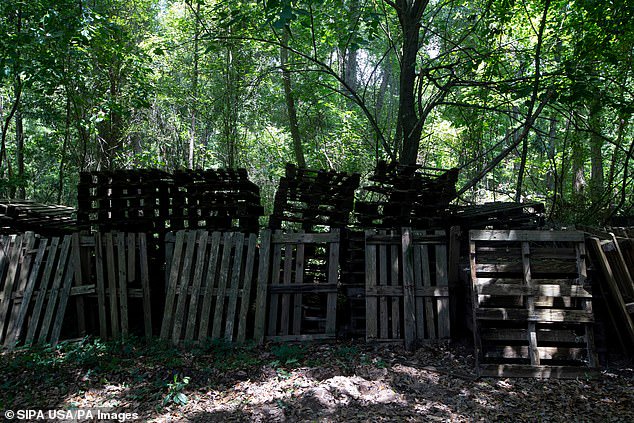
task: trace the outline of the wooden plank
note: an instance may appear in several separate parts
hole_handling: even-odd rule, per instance
[[[74,276],[75,287],[83,286],[84,280],[82,261],[80,233],[76,232],[72,234],[72,259],[74,262],[75,275]],[[79,296],[75,300],[77,316],[78,332],[81,336],[85,336],[86,332],[85,319],[85,306],[83,297]]]
[[[536,361],[557,359],[558,360],[581,360],[586,358],[587,354],[586,348],[574,347],[563,347],[559,346],[553,347],[542,347],[526,345],[497,345],[485,347],[484,357],[488,359],[495,358],[520,358],[533,360],[530,355],[536,355]]]
[[[449,297],[440,297],[436,299],[436,303],[438,316],[438,337],[441,339],[446,339],[450,337],[450,322]],[[449,285],[447,269],[448,264],[447,257],[447,248],[446,244],[440,244],[435,247],[436,259],[436,285],[440,287],[445,287]],[[434,233],[439,236],[445,234],[443,230],[438,230]]]
[[[198,313],[198,304],[202,282],[204,266],[207,251],[208,239],[208,231],[199,231],[198,246],[194,274],[189,302],[188,313],[185,335],[185,341],[193,341],[195,329]]]
[[[224,307],[226,292],[226,287],[229,274],[231,253],[231,246],[234,234],[229,232],[223,234],[223,253],[219,275],[218,292],[216,299],[216,303],[212,327],[212,339],[217,339],[221,337],[221,325],[224,314]]]
[[[313,283],[308,283],[304,284],[293,284],[289,286],[282,285],[270,286],[268,289],[269,293],[287,293],[294,294],[301,293],[299,294],[312,293],[329,293],[337,291],[337,284],[321,283],[317,284]],[[383,295],[383,292],[379,293],[375,292],[374,295]],[[398,287],[401,291],[402,296],[402,288]],[[390,287],[386,287],[387,289],[392,288]]]
[[[301,331],[302,315],[302,292],[296,292],[293,297],[293,329],[292,331],[293,335],[300,335]],[[305,244],[301,243],[296,246],[295,273],[294,284],[299,285],[303,285],[304,269],[304,256]]]
[[[105,283],[103,269],[103,241],[100,231],[95,234],[95,253],[96,275],[96,286],[98,302],[98,309],[100,332],[101,339],[107,339],[107,323],[106,304]]]
[[[54,346],[57,344],[61,333],[62,324],[64,320],[67,303],[75,272],[74,270],[75,262],[70,255],[68,260],[63,264],[65,272],[63,285],[60,291],[60,298],[50,339],[50,343]],[[71,239],[71,236],[64,237]]]
[[[328,281],[329,284],[338,284],[339,253],[340,249],[340,233],[339,229],[332,229],[330,233],[334,236],[334,240],[329,245]],[[337,292],[335,291],[327,294],[327,309],[325,333],[328,335],[336,335],[337,296]]]
[[[577,366],[556,366],[546,365],[536,366],[509,364],[483,364],[478,367],[478,375],[481,377],[498,377],[502,378],[515,377],[524,377],[540,379],[547,379],[551,378],[564,379],[575,379],[580,378],[584,379],[593,378],[598,378],[599,374],[599,369]]]
[[[579,284],[583,286],[587,283],[586,251],[584,242],[576,243],[576,259],[579,276]],[[594,330],[592,324],[586,324],[585,327],[586,346],[588,353],[588,363],[590,367],[598,367],[598,358],[594,346],[595,341],[594,338]],[[592,300],[581,298],[581,307],[587,312],[592,313]],[[631,318],[630,321],[632,323]]]
[[[131,284],[135,282],[136,278],[136,258],[137,242],[135,233],[128,233],[127,236],[127,272],[127,284]]]
[[[213,299],[213,291],[217,278],[217,267],[218,257],[220,253],[220,244],[221,236],[220,232],[215,231],[212,234],[206,273],[204,288],[204,292],[198,336],[198,340],[202,342],[208,337],[208,333],[209,321],[211,313],[211,307]]]
[[[12,339],[8,338],[10,348],[17,343],[20,339],[27,313],[31,300],[38,278],[40,268],[47,248],[48,240],[44,238],[40,240],[36,256],[27,282],[18,313]]]
[[[323,243],[327,243],[338,242],[339,238],[339,234],[337,232],[323,233],[306,233],[300,232],[283,234],[281,231],[275,231],[272,237],[272,242],[275,244],[279,243],[288,244]]]
[[[427,297],[424,298],[425,310],[425,316],[424,323],[427,335],[427,339],[438,339],[436,328],[434,313],[434,303],[432,298]],[[421,266],[422,282],[423,288],[428,288],[432,287],[430,258],[429,255],[429,247],[426,245],[420,245],[421,255],[421,260],[420,264]],[[420,323],[422,326],[423,322]]]
[[[105,235],[106,245],[106,263],[108,283],[111,329],[114,338],[119,338],[120,335],[118,311],[117,280],[117,275],[115,271],[115,260],[113,240],[113,233],[108,231]]]
[[[11,299],[16,275],[22,253],[23,236],[17,235],[13,248],[10,252],[8,267],[5,282],[3,289],[4,299],[0,304],[0,343],[4,343],[5,333],[5,325],[9,310],[9,307],[12,302]]]
[[[536,322],[529,321],[528,324],[527,337],[529,354],[532,366],[536,366],[540,365],[540,356],[537,347]],[[533,283],[531,278],[530,261],[530,247],[528,242],[525,241],[521,243],[522,251],[522,262],[524,274],[524,283],[529,289],[533,288]],[[530,295],[526,298],[528,311],[530,315],[535,312],[535,300],[534,296]]]
[[[62,283],[63,278],[70,247],[71,237],[65,236],[62,242],[61,252],[50,293],[45,314],[43,319],[38,339],[38,343],[42,344],[46,341],[49,333],[49,328],[50,328],[57,304],[57,300]]]
[[[377,284],[376,277],[376,245],[365,244],[365,282],[366,290],[370,290],[375,289]],[[366,296],[365,300],[366,304],[366,341],[372,340],[378,338],[377,327],[377,301],[376,297]],[[365,233],[366,239],[374,234],[374,232],[368,229]]]
[[[390,247],[390,284],[393,286],[402,286],[400,280],[399,255],[401,246],[392,244]],[[400,312],[401,298],[397,297],[392,297],[391,302],[391,338],[398,339],[402,338],[401,329]],[[395,230],[391,235],[396,236]]]
[[[238,232],[234,234],[233,243],[233,268],[231,276],[231,283],[228,292],[227,315],[225,325],[225,334],[224,339],[227,341],[232,342],[234,338],[235,317],[236,313],[237,301],[242,269],[244,248],[244,233]]]
[[[239,322],[237,338],[237,342],[244,342],[246,338],[247,318],[250,301],[250,294],[253,283],[253,271],[255,259],[257,238],[255,234],[250,234],[248,239],[246,260],[242,288],[242,293],[239,316]]]
[[[524,321],[532,321],[540,323],[555,322],[578,323],[591,323],[595,321],[592,313],[585,310],[546,309],[538,309],[531,313],[525,309],[497,308],[492,308],[482,309],[477,309],[477,320],[496,320],[505,321],[509,320]]]
[[[383,293],[378,299],[379,305],[379,313],[378,317],[379,325],[379,337],[383,339],[388,338],[388,327],[387,323],[388,319],[388,310],[386,294],[384,294],[385,290],[381,289],[376,291],[378,295],[379,292]],[[383,288],[388,286],[388,265],[387,244],[377,244],[379,263],[379,286]],[[402,295],[402,289],[400,286],[398,295]],[[376,273],[376,267],[372,271]],[[367,296],[368,290],[367,289],[366,294]]]
[[[280,285],[281,268],[282,243],[276,243],[272,241],[273,249],[272,273],[271,277],[270,286]],[[277,331],[278,307],[279,295],[271,292],[269,302],[270,304],[268,322],[268,328],[267,332],[269,336],[276,335]],[[278,230],[273,234],[273,239],[276,235],[278,236],[282,232]]]
[[[574,231],[546,231],[524,230],[470,230],[469,235],[471,241],[531,241],[576,242],[584,242],[584,236],[582,232]]]
[[[120,307],[119,311],[121,332],[122,337],[126,338],[128,335],[128,294],[127,283],[128,279],[126,261],[126,244],[125,240],[126,234],[122,232],[116,233],[117,250],[118,282],[117,286],[118,290]]]
[[[139,255],[139,261],[141,284],[142,288],[143,308],[145,335],[148,340],[152,338],[152,326],[151,303],[151,296],[149,284],[149,272],[148,265],[147,246],[146,233],[138,233]]]
[[[21,265],[17,283],[9,297],[5,297],[6,302],[13,300],[10,316],[7,316],[8,322],[7,330],[4,342],[4,347],[12,347],[16,339],[15,334],[20,305],[24,300],[20,297],[16,297],[15,293],[21,292],[25,291],[29,273],[31,270],[31,264],[33,260],[33,250],[36,240],[34,232],[26,232],[24,236],[25,238],[25,244],[24,253],[20,254]],[[5,322],[0,320],[0,325],[4,326]]]
[[[282,293],[281,296],[280,333],[282,336],[289,335],[290,305],[290,295],[287,293]],[[284,243],[284,262],[283,281],[283,285],[288,286],[291,284],[293,257],[293,245],[289,243]]]
[[[190,284],[190,279],[192,266],[197,243],[198,232],[194,230],[189,230],[187,233],[187,237],[185,253],[182,271],[178,278],[179,280],[177,291],[178,298],[174,318],[172,332],[172,343],[177,344],[181,340],[183,323],[184,323],[185,313],[185,308],[187,303],[188,291]]]
[[[403,302],[404,326],[404,336],[405,348],[409,350],[413,349],[415,345],[416,337],[415,303],[414,298],[414,275],[413,262],[414,258],[411,229],[407,228],[402,228],[402,249],[403,271],[403,284],[404,298]]]
[[[160,338],[165,340],[168,339],[171,328],[171,324],[172,320],[174,303],[180,268],[181,258],[185,232],[183,231],[177,231],[172,257],[167,261],[171,262],[168,283],[168,288],[166,293],[164,310],[160,334]]]
[[[577,285],[565,284],[543,284],[539,285],[535,284],[531,287],[521,285],[513,284],[496,283],[496,284],[487,285],[479,284],[477,287],[477,293],[480,295],[503,296],[516,296],[525,295],[549,297],[569,297],[592,298],[592,295],[587,288]]]
[[[578,344],[585,343],[585,336],[579,336],[571,329],[538,329],[536,332],[538,345],[544,343],[573,343]],[[520,329],[494,328],[481,328],[480,333],[482,339],[491,342],[499,343],[500,342],[521,341],[525,342],[528,338],[528,329],[524,328]]]
[[[425,329],[424,300],[422,295],[418,295],[418,292],[423,289],[422,278],[422,246],[417,244],[413,244],[413,258],[414,262],[413,264],[415,287],[415,309],[416,331],[417,340],[425,340]],[[365,295],[368,295],[367,291]]]
[[[266,307],[268,296],[267,292],[269,276],[269,258],[271,243],[271,230],[264,230],[261,235],[261,246],[259,251],[258,264],[258,271],[257,288],[254,329],[254,339],[257,344],[262,344],[264,340],[266,316]]]

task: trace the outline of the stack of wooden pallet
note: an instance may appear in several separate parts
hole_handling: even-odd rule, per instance
[[[171,175],[162,171],[151,169],[145,170],[129,170],[107,171],[81,172],[78,187],[78,220],[80,224],[98,230],[133,230],[159,233],[166,230],[170,209],[170,187],[172,183]]]
[[[274,209],[269,221],[269,228],[274,229],[280,229],[283,225],[295,229],[302,229],[308,232],[333,228],[342,228],[347,226],[353,206],[355,189],[359,186],[360,175],[342,172],[314,170],[297,167],[289,162],[286,166],[285,176],[281,178],[274,202]]]
[[[586,257],[583,233],[574,231],[479,230],[470,232],[470,259],[475,345],[479,375],[504,377],[523,376],[543,378],[552,377],[584,377],[596,374],[598,364],[594,348],[592,297],[590,285],[587,279]]]
[[[458,169],[447,170],[430,168],[424,168],[420,166],[407,166],[391,163],[379,162],[370,180],[375,184],[364,187],[365,190],[378,196],[378,200],[368,201],[357,201],[355,205],[355,215],[361,228],[394,228],[403,226],[424,229],[442,226],[446,214],[447,205],[457,196],[455,186],[458,175]]]
[[[199,171],[178,171],[174,173],[171,195],[170,224],[171,230],[190,229],[223,230],[237,229],[244,232],[256,233],[258,229],[258,219],[263,213],[263,208],[260,203],[260,194],[259,187],[249,180],[245,169],[230,170],[224,169]]]
[[[0,200],[0,231],[4,233],[15,233],[27,231],[35,231],[41,234],[54,234],[56,235],[68,233],[76,229],[76,221],[74,217],[75,210],[73,208],[59,205],[47,205],[25,200]]]
[[[258,232],[258,218],[264,213],[260,203],[259,188],[249,180],[245,169],[221,170],[181,171],[171,174],[157,170],[123,170],[111,172],[102,171],[81,173],[78,189],[78,219],[80,223],[101,230],[141,230],[151,233],[164,233],[169,230],[190,229],[228,230],[237,229],[247,232]]]

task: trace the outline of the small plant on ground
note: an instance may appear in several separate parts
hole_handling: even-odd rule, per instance
[[[181,379],[178,374],[174,374],[173,382],[167,384],[168,389],[167,393],[163,399],[163,405],[164,407],[172,403],[180,406],[187,404],[188,400],[188,396],[182,392],[189,383],[190,378],[186,376]]]

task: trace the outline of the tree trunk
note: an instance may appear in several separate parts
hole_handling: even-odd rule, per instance
[[[24,128],[22,111],[20,107],[16,110],[15,119],[16,142],[17,188],[17,192],[16,199],[25,200],[26,194],[25,183],[26,183],[24,171],[25,171],[24,160]]]
[[[288,52],[287,48],[288,44],[288,29],[284,29],[281,41],[282,45],[280,49],[280,60],[282,72],[282,79],[287,109],[295,159],[299,167],[304,167],[306,166],[302,143],[299,128],[296,109],[295,105],[295,101],[292,90],[291,73],[288,67]]]
[[[191,118],[190,137],[189,144],[188,165],[190,169],[194,169],[194,157],[196,134],[196,117],[198,94],[199,60],[199,35],[200,37],[199,21],[198,17],[200,12],[200,2],[197,2],[195,18],[195,28],[193,48],[193,62],[192,85],[192,97]]]
[[[591,171],[589,187],[591,201],[594,203],[600,202],[604,191],[604,172],[602,150],[604,141],[601,135],[601,128],[600,115],[602,106],[601,105],[600,97],[597,95],[590,106],[589,121],[588,121],[590,132],[590,149]]]
[[[421,25],[420,21],[428,0],[420,0],[410,1],[400,0],[398,4],[397,11],[403,35],[401,64],[399,108],[398,120],[402,138],[402,142],[400,154],[400,160],[402,164],[416,164],[422,129],[416,111],[415,87],[417,54],[419,49],[419,36]]]

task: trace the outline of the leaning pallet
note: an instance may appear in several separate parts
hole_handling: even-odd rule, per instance
[[[411,349],[418,343],[450,338],[450,327],[447,240],[445,231],[413,231],[407,227],[399,231],[384,231],[370,230],[366,231],[366,340],[372,342],[393,342],[404,343],[406,348]]]
[[[575,231],[478,230],[470,232],[470,265],[472,286],[473,324],[477,370],[480,376],[506,377],[567,378],[596,376],[598,364],[594,348],[592,297],[586,269],[586,254],[583,234]]]
[[[106,232],[98,232],[81,238],[82,249],[86,254],[80,257],[79,252],[75,259],[83,264],[76,269],[75,278],[78,290],[97,296],[97,305],[100,337],[104,339],[127,337],[130,332],[130,311],[135,309],[136,304],[140,302],[143,318],[143,325],[146,338],[150,338],[152,334],[151,310],[146,233]],[[87,282],[92,282],[89,274],[81,275],[85,268],[94,275],[94,284],[83,283],[85,278]]]
[[[0,310],[0,320],[3,330],[2,340],[4,347],[11,349],[24,338],[25,344],[42,343],[50,343],[54,345],[58,342],[64,320],[74,274],[74,262],[71,258],[72,236],[65,236],[60,242],[60,238],[54,237],[50,240],[37,238],[31,233],[8,238],[9,242],[2,246],[3,254],[0,254],[0,269],[6,258],[8,262],[7,272],[2,272],[3,280],[3,295]]]
[[[273,233],[269,230],[263,231],[258,274],[258,287],[255,323],[255,340],[261,344],[265,339],[276,341],[317,340],[334,339],[336,334],[338,269],[339,262],[340,230],[334,229],[329,233],[305,233],[301,232],[285,234],[278,230]]]
[[[212,232],[198,231],[180,231],[168,235],[166,242],[175,244],[169,250],[171,254],[167,292],[160,337],[175,344],[182,342],[202,341],[221,338],[227,341],[245,342],[247,335],[247,325],[256,252],[256,235],[237,232]]]

